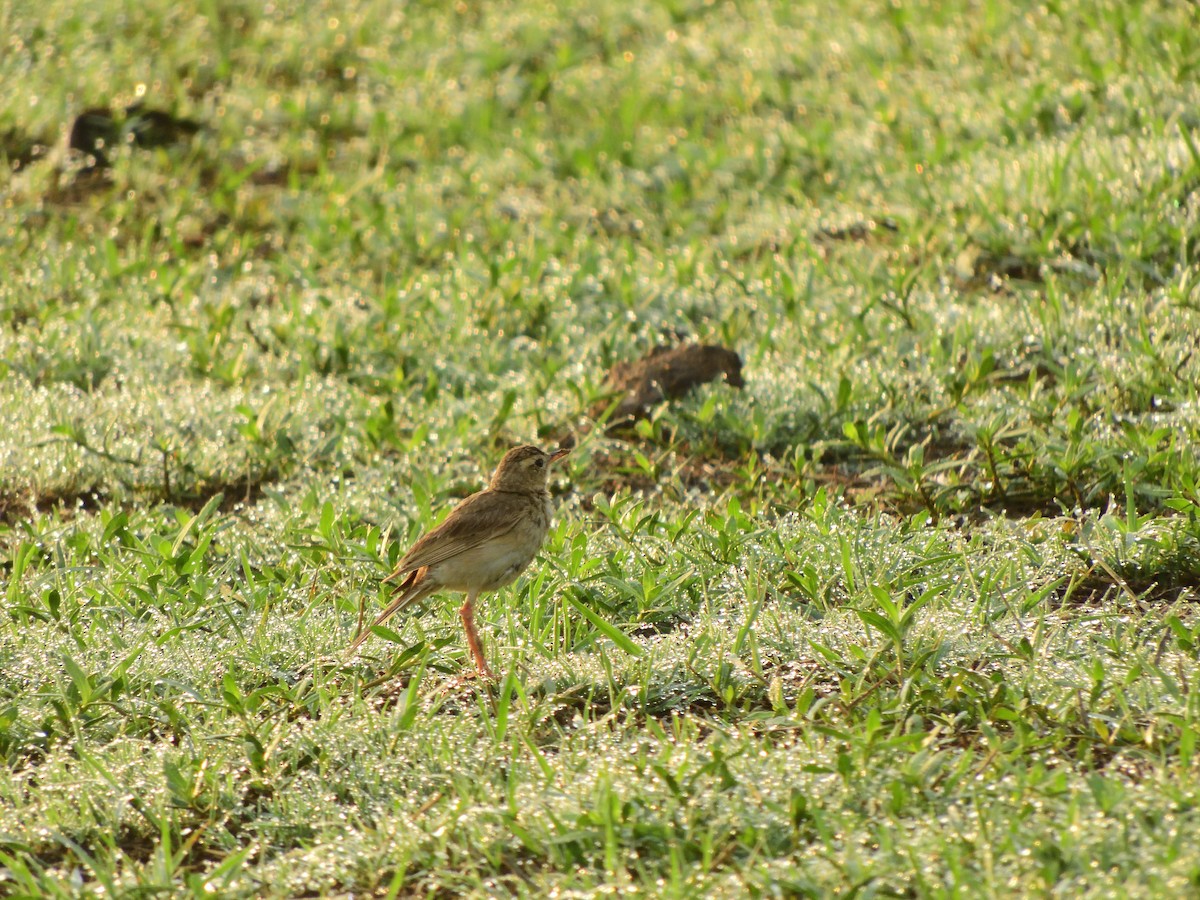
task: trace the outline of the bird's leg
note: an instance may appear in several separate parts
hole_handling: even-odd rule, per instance
[[[474,620],[474,602],[478,593],[469,593],[459,612],[466,634],[468,645],[475,662],[478,674],[482,677],[494,680],[496,677],[489,667],[483,654],[478,633]]]

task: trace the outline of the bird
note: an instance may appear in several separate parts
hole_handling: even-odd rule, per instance
[[[508,451],[497,466],[486,488],[463,499],[442,523],[421,537],[407,552],[383,583],[402,579],[395,591],[395,598],[369,626],[361,630],[347,650],[353,655],[376,627],[401,610],[443,590],[467,594],[459,613],[478,676],[489,679],[495,678],[484,657],[474,619],[475,605],[481,593],[493,592],[511,583],[529,566],[548,533],[554,507],[546,483],[551,464],[568,455],[569,448],[548,452],[533,445],[522,445]]]

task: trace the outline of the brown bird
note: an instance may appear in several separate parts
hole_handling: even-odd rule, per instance
[[[407,576],[396,590],[396,597],[371,625],[360,632],[348,650],[353,654],[370,635],[372,630],[397,612],[440,590],[464,592],[467,597],[459,612],[477,671],[482,677],[495,678],[484,658],[474,620],[474,604],[481,593],[494,591],[514,581],[530,564],[542,544],[549,528],[554,508],[546,484],[550,464],[568,454],[567,448],[550,453],[528,444],[508,451],[497,467],[487,488],[462,500],[441,524],[420,538],[404,556],[385,582]]]

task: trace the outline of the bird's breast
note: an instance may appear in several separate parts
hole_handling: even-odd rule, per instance
[[[549,496],[530,496],[528,506],[511,530],[461,553],[433,567],[438,580],[449,590],[485,592],[496,590],[512,582],[528,567],[538,552],[547,534],[553,509]]]

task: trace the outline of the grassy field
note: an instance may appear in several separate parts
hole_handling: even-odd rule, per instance
[[[1200,891],[1200,517],[1200,16],[1185,2],[956,3],[626,2],[165,2],[18,2],[0,7],[0,410],[0,893],[12,896],[552,896],[1161,897]],[[386,602],[382,579],[403,548],[485,478],[508,445],[580,438],[553,486],[560,511],[539,561],[482,607],[481,629],[498,684],[459,681],[469,658],[450,596],[342,658],[361,618]],[[619,438],[588,426],[610,366],[679,339],[726,345],[742,355],[745,388],[709,383]],[[118,110],[106,127],[101,167],[64,147],[77,115],[92,107]]]

